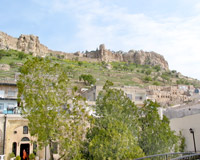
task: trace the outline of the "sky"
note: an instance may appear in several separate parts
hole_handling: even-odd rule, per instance
[[[0,30],[12,36],[18,37],[22,34],[33,34],[39,36],[40,42],[45,45],[50,49],[68,52],[85,51],[95,50],[101,43],[105,44],[106,48],[115,51],[121,50],[128,51],[132,49],[137,50],[154,51],[164,56],[168,62],[170,70],[176,70],[186,76],[200,79],[200,1],[198,0],[16,0],[0,0]]]

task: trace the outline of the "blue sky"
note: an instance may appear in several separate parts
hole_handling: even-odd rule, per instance
[[[1,0],[0,5],[0,30],[17,38],[21,34],[33,34],[39,36],[41,43],[49,47],[50,49],[68,52],[72,52],[90,50],[94,50],[102,43],[106,44],[106,48],[116,51],[119,50],[127,51],[131,49],[150,51],[154,51],[163,55],[168,62],[170,69],[174,69],[188,76],[200,79],[200,23],[200,0],[16,0]]]

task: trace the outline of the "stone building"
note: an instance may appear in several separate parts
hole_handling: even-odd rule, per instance
[[[150,99],[159,103],[163,106],[172,106],[172,105],[185,103],[191,101],[191,98],[189,93],[192,89],[194,93],[194,88],[191,86],[148,86],[147,89],[147,95],[148,99]]]
[[[112,88],[119,89],[120,89],[124,91],[127,96],[128,97],[138,106],[142,106],[144,101],[145,99],[146,101],[146,90],[144,89],[142,89],[138,87],[129,86],[126,86],[122,87],[114,87]],[[88,102],[88,104],[90,104],[94,105],[96,100],[99,93],[103,88],[103,86],[95,86],[90,89],[83,92],[82,91],[82,96],[85,97]]]
[[[13,152],[16,156],[19,155],[22,157],[23,150],[25,149],[28,155],[32,153],[36,154],[40,159],[49,159],[49,153],[48,148],[41,150],[38,149],[37,140],[36,138],[31,136],[29,132],[28,125],[28,120],[23,118],[21,114],[20,115],[20,110],[17,104],[17,87],[15,82],[0,82],[0,155],[5,155],[5,160],[9,159],[9,154]]]

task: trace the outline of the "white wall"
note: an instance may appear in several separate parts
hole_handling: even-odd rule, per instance
[[[194,131],[195,139],[196,143],[196,147],[197,151],[200,151],[200,114],[196,114],[188,116],[187,116],[180,118],[175,118],[170,120],[170,123],[171,129],[176,131],[177,132],[181,131],[183,135],[186,139],[186,146],[185,151],[194,151],[194,148],[193,137],[189,130],[191,127]]]

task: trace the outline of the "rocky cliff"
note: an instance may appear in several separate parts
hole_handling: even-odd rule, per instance
[[[77,52],[75,53],[67,53],[58,51],[54,51],[49,49],[45,46],[41,44],[38,37],[33,35],[20,35],[20,37],[19,38],[15,38],[6,34],[7,33],[0,32],[0,49],[12,49],[16,50],[23,51],[26,53],[33,53],[34,56],[41,56],[43,57],[51,53],[55,55],[62,55],[62,57],[72,59],[77,57],[81,60],[96,61],[101,61],[110,62],[114,61],[125,62],[132,62],[137,64],[146,65],[153,65],[151,66],[159,65],[162,69],[167,70],[168,70],[168,64],[167,62],[162,55],[158,54],[154,52],[147,52],[140,50],[141,51],[130,50],[128,53],[120,51],[116,52],[106,49],[104,44],[101,44],[97,50],[84,53]]]
[[[38,55],[41,56],[45,56],[49,51],[47,47],[41,44],[38,37],[33,35],[25,35],[21,34],[19,38],[15,38],[8,35],[6,33],[0,32],[0,49],[12,49],[22,51],[26,53],[28,53],[32,52],[34,56]]]
[[[167,70],[169,70],[168,66],[168,62],[165,60],[163,56],[157,53],[153,52],[147,52],[140,50],[141,51],[130,50],[128,53],[120,51],[116,52],[108,50],[105,47],[105,45],[101,44],[98,50],[85,53],[86,54],[82,56],[85,56],[89,58],[95,58],[100,60],[101,61],[109,62],[113,61],[128,62],[132,62],[138,64],[145,65],[149,65],[154,66],[159,65],[162,69]]]

